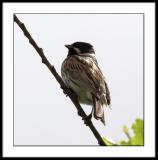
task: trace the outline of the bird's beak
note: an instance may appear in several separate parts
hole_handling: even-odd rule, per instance
[[[71,45],[65,45],[66,48],[70,49],[74,46]]]

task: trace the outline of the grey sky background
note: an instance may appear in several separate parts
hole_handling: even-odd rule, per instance
[[[112,101],[112,109],[105,108],[106,127],[100,121],[92,120],[101,135],[109,138],[115,141],[127,139],[122,130],[123,125],[131,126],[136,118],[143,118],[143,14],[17,14],[18,18],[23,22],[39,46],[42,47],[46,56],[55,67],[59,74],[62,62],[67,57],[67,49],[63,46],[78,41],[90,42],[94,47],[99,65],[107,80],[110,89]],[[75,108],[69,98],[64,95],[59,85],[46,66],[41,63],[41,59],[34,49],[29,43],[18,26],[14,23],[14,141],[15,145],[97,145],[97,142],[89,128],[84,125]],[[85,111],[90,114],[91,106],[82,105]]]

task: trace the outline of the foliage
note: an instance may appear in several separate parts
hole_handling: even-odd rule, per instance
[[[138,118],[138,120],[137,118],[133,124],[132,124],[131,128],[133,131],[134,135],[132,136],[130,136],[128,127],[126,125],[123,127],[123,131],[126,135],[128,137],[128,141],[121,140],[120,142],[116,143],[112,141],[111,142],[108,138],[104,137],[103,138],[104,142],[109,146],[119,145],[120,147],[120,145],[123,146],[121,145],[125,146],[129,146],[133,145],[136,146],[140,146],[144,145],[144,122],[143,120]]]
[[[103,139],[106,145],[109,146],[113,146],[117,145],[115,142],[107,138],[103,137]]]

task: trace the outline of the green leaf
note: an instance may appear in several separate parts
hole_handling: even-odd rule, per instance
[[[132,126],[133,131],[135,135],[131,138],[131,144],[134,145],[144,145],[144,130],[143,126],[144,128],[144,124],[143,120],[139,119],[136,119],[136,121]]]
[[[103,139],[106,145],[111,146],[113,146],[118,145],[116,143],[111,140],[110,141],[107,137],[103,137]]]
[[[120,141],[119,145],[127,145],[127,146],[131,145],[131,141],[129,140],[130,141],[125,142],[127,141]]]
[[[136,119],[134,123],[133,123],[131,128],[133,131],[134,135],[132,137],[130,136],[128,127],[125,125],[123,126],[123,130],[126,135],[128,138],[128,140],[127,141],[121,140],[120,142],[116,143],[111,140],[110,141],[107,137],[103,137],[104,142],[109,146],[121,145],[125,146],[136,145],[140,146],[144,145],[144,122],[143,120],[138,118],[139,119]]]
[[[129,130],[127,126],[125,125],[124,124],[123,130],[125,134],[128,134],[129,132]]]
[[[144,123],[142,119],[136,119],[136,121],[132,126],[132,128],[135,134],[143,134],[144,128],[143,129]]]
[[[131,127],[134,133],[134,135],[132,138],[129,134],[129,132],[127,126],[124,126],[123,130],[126,135],[128,136],[129,140],[127,141],[120,141],[120,145],[140,145],[138,146],[144,145],[144,127],[143,129],[144,123],[142,119],[137,119],[136,118],[135,123],[132,124],[132,127]]]

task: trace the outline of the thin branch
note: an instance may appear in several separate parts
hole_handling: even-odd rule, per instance
[[[98,141],[98,144],[102,146],[106,146],[106,145],[103,140],[101,136],[97,130],[94,126],[91,120],[90,119],[86,119],[87,115],[86,114],[80,105],[78,101],[77,96],[72,90],[70,95],[70,89],[68,88],[67,87],[60,76],[57,72],[53,65],[52,66],[46,57],[43,52],[43,49],[39,47],[30,34],[23,23],[19,20],[15,14],[14,15],[14,20],[21,29],[26,37],[28,38],[29,42],[35,49],[41,58],[42,59],[42,63],[44,63],[48,68],[54,76],[55,78],[58,82],[63,90],[64,93],[68,93],[67,94],[75,106],[78,111],[79,115],[81,116],[85,123],[91,130]]]

